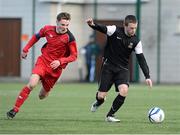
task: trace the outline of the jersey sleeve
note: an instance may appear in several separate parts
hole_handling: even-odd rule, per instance
[[[28,53],[29,50],[40,38],[45,36],[44,33],[45,27],[44,27],[42,28],[41,28],[39,32],[33,35],[26,45],[23,49],[23,52]]]
[[[47,26],[44,26],[44,27],[40,29],[38,33],[36,33],[36,36],[38,39],[42,37],[45,37],[45,32],[47,28]]]
[[[75,38],[73,34],[69,31],[68,30],[69,39],[69,43],[76,40],[75,39]]]
[[[140,40],[139,42],[135,48],[135,52],[136,54],[140,54],[143,53],[142,44]]]
[[[67,57],[63,57],[59,59],[61,65],[67,64],[76,60],[77,58],[77,51],[76,42],[74,41],[70,42],[69,45],[70,55]]]
[[[107,34],[107,27],[105,25],[94,23],[93,27],[92,25],[88,25],[93,29],[96,30],[105,34]]]
[[[69,45],[70,55],[68,57],[64,57],[59,59],[61,65],[66,64],[70,62],[72,62],[76,60],[77,58],[77,47],[75,39],[73,35],[70,31],[68,31],[69,39],[69,43],[68,47]]]
[[[148,66],[145,58],[143,54],[144,53],[139,53],[141,54],[136,54],[137,59],[140,66],[146,79],[149,79],[150,77],[149,71],[149,67]]]
[[[116,30],[116,26],[114,25],[110,26],[106,26],[107,28],[107,35],[109,36],[113,35]]]

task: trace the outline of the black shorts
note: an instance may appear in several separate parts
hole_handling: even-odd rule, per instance
[[[122,84],[127,84],[129,87],[129,70],[125,68],[121,67],[117,67],[117,66],[111,63],[106,61],[107,62],[104,62],[102,66],[100,78],[99,83],[99,88],[98,90],[102,92],[108,92],[113,84],[115,85],[115,88],[117,92],[119,91],[118,88],[119,85]]]

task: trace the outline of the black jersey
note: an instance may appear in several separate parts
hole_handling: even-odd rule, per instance
[[[96,24],[92,25],[89,26],[96,30],[97,30],[107,35],[107,43],[105,47],[104,53],[104,57],[106,61],[108,61],[114,65],[126,69],[128,69],[129,58],[133,50],[134,51],[135,51],[139,64],[146,78],[150,78],[149,72],[149,68],[146,62],[145,58],[143,54],[142,48],[142,44],[140,40],[138,39],[136,35],[132,36],[127,36],[125,33],[124,27],[118,27],[114,25],[110,26],[106,26],[94,23]]]
[[[118,66],[125,67],[123,68],[128,68],[128,64],[129,58],[133,50],[134,52],[135,48],[140,41],[137,37],[136,35],[130,37],[125,34],[124,29],[125,28],[118,27],[117,26],[115,30],[112,34],[111,32],[112,35],[107,35],[107,43],[105,47],[104,54],[104,58],[107,59],[114,64]],[[110,30],[106,33],[108,34],[111,30]]]
[[[124,31],[124,28],[118,27],[117,26],[113,34],[111,35],[107,35],[107,43],[105,47],[104,54],[104,58],[106,58],[114,64],[125,68],[128,68],[128,64],[129,58],[132,52],[140,41],[135,35],[131,37],[127,36]]]

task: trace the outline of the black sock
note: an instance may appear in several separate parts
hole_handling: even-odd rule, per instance
[[[114,112],[115,114],[123,104],[126,97],[124,97],[118,94],[118,95],[114,100],[112,104],[111,108],[107,115],[108,116],[113,116]]]
[[[96,94],[96,99],[97,101],[96,106],[99,106],[104,103],[104,99],[103,98],[99,99],[98,96],[98,91]]]

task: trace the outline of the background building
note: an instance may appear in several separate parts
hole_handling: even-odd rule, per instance
[[[56,17],[57,14],[62,11],[66,11],[72,14],[72,18],[70,26],[70,29],[76,38],[79,49],[87,43],[89,37],[92,33],[92,30],[86,25],[85,21],[88,17],[92,17],[98,22],[106,24],[117,24],[122,25],[122,21],[127,14],[132,14],[137,15],[137,7],[136,0],[16,0],[18,1],[10,0],[0,0],[0,66],[0,77],[19,77],[22,79],[26,79],[30,76],[31,70],[35,60],[40,54],[40,50],[45,40],[40,40],[29,53],[27,60],[20,60],[20,52],[31,36],[46,24],[50,24],[55,25]],[[151,71],[151,76],[153,81],[159,83],[176,83],[180,82],[180,51],[179,47],[180,37],[179,39],[180,31],[180,12],[179,8],[180,2],[179,0],[141,0],[140,13],[140,35],[143,45],[143,49]],[[71,63],[62,75],[61,81],[77,81],[81,78],[81,73],[85,72],[84,69],[83,59],[79,56],[78,61]],[[132,81],[138,73],[136,69],[135,59],[132,56],[131,69],[132,72],[131,77]],[[105,39],[97,32],[97,41],[103,45]],[[140,81],[145,80],[140,70]]]

